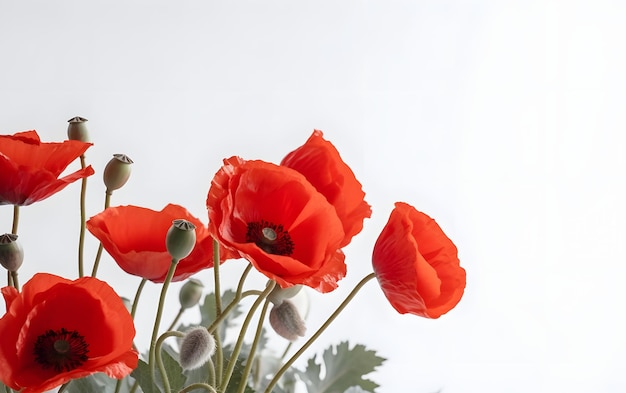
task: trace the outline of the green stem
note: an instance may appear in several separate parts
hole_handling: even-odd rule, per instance
[[[175,272],[178,263],[178,259],[173,259],[164,282],[163,283],[160,296],[156,315],[151,339],[150,343],[149,358],[150,373],[152,382],[156,386],[155,356],[155,348],[160,324],[162,317],[163,311],[167,290]]]
[[[171,323],[169,327],[167,329],[168,331],[173,330],[176,324],[177,323],[184,312],[185,308],[181,307],[178,312],[174,319]]]
[[[170,393],[171,389],[168,376],[164,365],[162,360],[161,349],[164,340],[167,338],[172,336],[183,337],[184,333],[176,331],[169,331],[162,334],[158,339],[156,343],[155,350],[155,359],[159,369],[162,376],[162,380],[165,393]]]
[[[293,344],[293,341],[289,341],[289,342],[284,351],[280,359],[281,359],[281,362],[285,358],[291,348]]]
[[[233,299],[211,324],[207,329],[210,333],[214,333],[219,325],[237,305],[240,300],[244,297],[250,295],[259,295],[263,292],[259,291],[249,291],[243,292],[243,287],[245,279],[252,268],[252,264],[248,264],[241,277],[238,284],[237,290]]]
[[[17,234],[19,221],[19,214],[20,206],[18,205],[14,205],[13,210],[13,216],[12,229],[11,233],[13,234]]]
[[[227,369],[219,389],[221,392],[226,391],[226,387],[227,387],[243,345],[245,334],[255,312],[259,306],[267,297],[276,285],[276,281],[270,281],[263,292],[255,301],[251,307],[242,325],[237,342],[236,343],[228,363]],[[241,383],[245,383],[245,381],[241,381]]]
[[[143,289],[147,281],[147,279],[143,278],[142,279],[137,289],[133,302],[131,310],[131,316],[134,318],[140,297]]]
[[[317,331],[310,338],[278,371],[268,385],[264,393],[270,393],[284,373],[288,370],[298,357],[302,355],[311,345],[328,327],[345,308],[348,304],[356,295],[364,285],[372,279],[376,277],[375,273],[370,273],[361,280],[344,300]]]
[[[59,389],[57,393],[61,393],[64,392],[67,387],[71,382],[72,381],[68,382],[62,385]]]
[[[11,234],[17,235],[18,226],[19,220],[19,213],[20,209],[19,205],[13,205],[13,217]],[[19,285],[17,281],[17,272],[13,272],[7,271],[7,282],[8,286],[14,286],[19,292]]]
[[[267,312],[268,306],[270,302],[266,299],[262,308],[258,323],[257,328],[253,342],[249,352],[245,367],[242,375],[237,393],[243,393],[247,385],[247,381],[252,367],[257,346],[262,334],[263,324]]]
[[[213,238],[213,261],[214,283],[216,317],[219,319],[222,314],[221,294],[220,277],[220,260],[219,243]],[[216,367],[217,383],[221,383],[223,367],[223,353],[219,331],[216,329],[214,333],[214,338],[216,342]]]
[[[13,288],[14,287],[19,293],[20,289],[18,278],[18,272],[16,271],[11,271],[11,276]]]
[[[97,252],[92,271],[91,275],[92,277],[96,277],[101,257],[103,250],[103,244],[100,242]],[[104,209],[106,210],[110,205],[110,201],[112,193],[107,190],[105,193],[105,198]]]
[[[116,383],[115,389],[114,393],[119,393],[120,391],[123,379],[118,379]]]
[[[85,201],[86,197],[87,177],[83,177],[81,183],[80,206],[80,217],[81,221],[79,238],[78,257],[78,263],[79,277],[83,277],[84,275],[83,267],[84,263],[84,257],[83,259],[84,249],[85,227],[86,218]],[[80,156],[81,167],[83,170],[86,166],[84,154]]]
[[[194,383],[189,385],[183,389],[178,392],[181,393],[187,393],[197,389],[203,389],[211,393],[217,393],[217,391],[211,386],[207,384],[203,383]]]

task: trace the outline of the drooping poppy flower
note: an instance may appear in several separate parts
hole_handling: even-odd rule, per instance
[[[173,204],[169,204],[159,212],[146,208],[135,206],[129,206],[109,207],[102,212],[89,219],[86,224],[89,231],[102,243],[104,248],[122,269],[128,273],[159,283],[164,281],[171,264],[172,259],[167,250],[165,241],[167,233],[175,219],[185,219],[196,226],[196,244],[191,254],[178,262],[173,281],[181,281],[201,270],[213,267],[213,240],[205,224],[193,216],[183,207]],[[220,253],[221,261],[239,256],[223,248]]]
[[[397,202],[387,223],[376,242],[373,253],[373,267],[382,290],[393,307],[400,313],[409,313],[428,318],[437,318],[455,307],[462,297],[466,281],[465,271],[460,265],[456,247],[432,218],[405,203]]]
[[[281,165],[294,169],[304,175],[307,179],[335,208],[342,223],[345,234],[344,239],[341,243],[341,247],[349,244],[353,236],[362,231],[364,219],[371,217],[371,206],[364,200],[365,194],[360,183],[349,166],[343,161],[334,145],[330,142],[324,139],[322,131],[315,130],[305,144],[287,155],[282,161]]]
[[[92,175],[94,172],[91,166],[79,170],[59,179],[59,175],[66,169],[68,165],[86,151],[93,144],[72,140],[68,140],[59,143],[53,142],[49,143],[41,142],[36,131],[27,131],[9,135],[0,135],[0,205],[9,204],[24,206],[43,200],[60,191],[74,181]]]
[[[47,391],[71,380],[102,372],[113,378],[121,379],[131,373],[138,363],[138,353],[132,349],[135,332],[133,321],[122,300],[108,284],[95,278],[85,277],[72,281],[54,275],[41,273],[36,275],[24,285],[21,293],[11,286],[2,289],[8,311],[0,320],[0,380],[11,388],[22,393],[35,393]]]
[[[344,237],[342,225],[333,206],[298,172],[289,168],[261,161],[245,161],[237,156],[224,160],[224,165],[216,174],[212,182],[207,201],[209,216],[209,230],[226,247],[230,248],[252,263],[256,269],[275,281],[283,288],[298,284],[307,285],[321,292],[329,292],[337,287],[337,281],[346,275],[346,267],[344,261],[345,257],[339,248]]]

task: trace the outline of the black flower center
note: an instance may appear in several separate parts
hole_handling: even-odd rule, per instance
[[[57,372],[70,371],[80,366],[87,360],[88,345],[85,341],[83,336],[76,331],[69,331],[62,327],[60,330],[49,330],[37,337],[34,347],[33,352],[36,361],[45,369],[52,368]]]
[[[259,247],[269,254],[290,256],[293,252],[294,244],[287,230],[284,230],[282,225],[277,225],[263,220],[258,222],[252,222],[247,225],[246,241],[255,243]]]

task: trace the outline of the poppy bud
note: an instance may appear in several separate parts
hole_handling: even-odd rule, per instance
[[[85,123],[88,121],[87,119],[77,116],[67,121],[69,123],[67,132],[69,140],[75,140],[83,142],[89,142],[89,136],[87,128]]]
[[[179,295],[179,299],[181,306],[181,308],[186,309],[193,307],[198,304],[203,292],[204,287],[201,281],[191,278],[182,286]]]
[[[305,321],[301,318],[295,305],[289,300],[284,300],[279,306],[274,306],[270,312],[269,320],[272,327],[280,336],[290,341],[294,341],[299,337],[303,337],[306,331]]]
[[[290,287],[284,288],[279,287],[277,284],[268,296],[268,300],[269,300],[275,305],[280,305],[283,300],[292,298],[298,294],[302,288],[302,285],[295,285]]]
[[[180,260],[188,256],[194,248],[196,240],[195,225],[188,221],[183,219],[177,219],[172,222],[172,225],[168,231],[166,237],[166,246],[167,250],[172,257],[177,260]]]
[[[199,368],[208,361],[215,351],[215,340],[205,327],[200,326],[200,327],[193,328],[186,332],[180,343],[180,354],[179,359],[181,367],[185,370],[191,370]]]
[[[112,159],[107,164],[104,170],[103,176],[104,182],[107,188],[106,192],[110,193],[115,190],[121,188],[129,179],[131,171],[131,165],[133,162],[129,157],[123,154],[114,154]]]
[[[24,256],[23,249],[17,240],[18,236],[14,234],[7,234],[0,235],[0,264],[9,271],[17,271],[22,264]]]

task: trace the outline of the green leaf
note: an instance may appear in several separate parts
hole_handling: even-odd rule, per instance
[[[83,378],[72,380],[68,385],[65,392],[70,393],[97,392],[108,393],[112,393],[114,392],[117,380],[108,377],[102,373],[98,373]]]
[[[297,372],[308,388],[308,393],[343,393],[347,390],[353,387],[358,387],[367,392],[374,392],[379,385],[362,377],[372,372],[383,363],[385,359],[376,355],[375,351],[368,350],[362,345],[357,344],[350,350],[348,342],[342,342],[335,347],[330,347],[325,350],[322,357],[325,372],[322,377],[322,364],[318,364],[314,358],[309,359],[306,370]]]
[[[177,359],[178,355],[171,347],[167,345],[163,345],[162,356],[163,363],[166,370],[171,390],[176,392],[180,390],[185,386],[187,378],[183,373],[182,367],[180,365]],[[161,376],[160,375],[158,368],[157,369],[157,375]]]
[[[150,369],[147,363],[140,359],[138,363],[137,367],[131,374],[132,377],[136,379],[143,392],[144,393],[160,393],[159,389],[153,385],[152,380],[150,374]]]
[[[247,380],[243,380],[243,372],[245,364],[240,356],[236,362],[231,378],[227,387],[224,393],[236,393],[239,389],[240,384],[246,384],[244,392],[247,393],[255,393],[255,391],[247,384]]]

